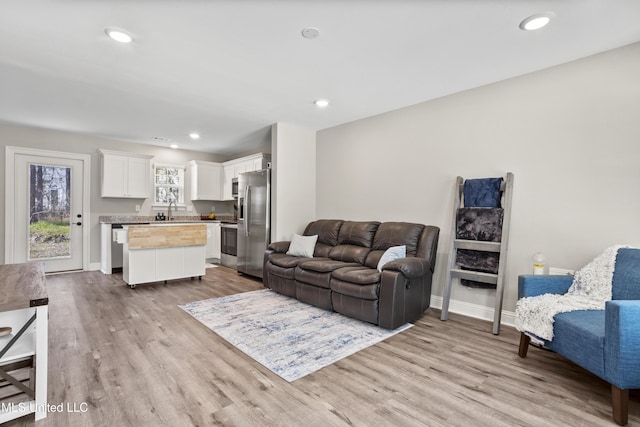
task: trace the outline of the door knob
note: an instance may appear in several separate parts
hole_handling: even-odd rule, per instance
[[[82,224],[82,222],[77,222],[76,225],[81,226]]]

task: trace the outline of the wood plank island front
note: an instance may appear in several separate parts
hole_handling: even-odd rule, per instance
[[[137,284],[191,277],[201,278],[205,273],[205,249],[207,241],[207,229],[206,224],[166,224],[133,225],[123,226],[123,274],[124,281],[133,289]]]

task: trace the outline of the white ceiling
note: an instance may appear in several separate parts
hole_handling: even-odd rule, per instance
[[[319,130],[545,68],[640,41],[640,0],[226,0],[4,0],[0,6],[0,121],[90,134],[134,142],[167,146],[168,142],[154,142],[153,137],[169,138],[181,148],[230,155],[247,152],[267,142],[271,123],[284,122]],[[549,26],[536,32],[523,32],[517,25],[530,14],[552,11],[556,16]],[[134,42],[125,46],[112,41],[103,32],[109,26],[122,27],[134,35]],[[320,36],[312,40],[301,37],[301,29],[311,26],[319,28]],[[321,110],[312,105],[316,98],[329,98],[332,105]],[[191,131],[201,132],[201,140],[191,142],[187,135]]]

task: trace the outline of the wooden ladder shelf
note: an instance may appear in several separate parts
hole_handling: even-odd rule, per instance
[[[513,182],[513,174],[509,171],[501,185],[503,216],[502,229],[500,242],[493,242],[457,239],[457,214],[462,205],[464,189],[464,180],[461,176],[457,177],[452,218],[452,225],[449,258],[447,269],[441,316],[441,320],[447,320],[453,278],[470,280],[495,285],[495,296],[493,330],[493,334],[499,334],[501,318],[504,288],[504,279],[507,261],[507,250],[510,224]],[[456,268],[457,253],[458,249],[474,250],[499,253],[498,273],[496,274]]]

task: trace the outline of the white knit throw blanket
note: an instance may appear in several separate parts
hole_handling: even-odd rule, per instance
[[[618,249],[627,246],[617,245],[607,249],[590,263],[577,272],[567,293],[562,295],[554,294],[545,294],[533,297],[522,298],[517,302],[515,316],[515,325],[518,331],[529,333],[548,341],[552,340],[554,335],[553,330],[554,318],[555,314],[577,310],[604,310],[606,301],[612,298],[612,280]]]

